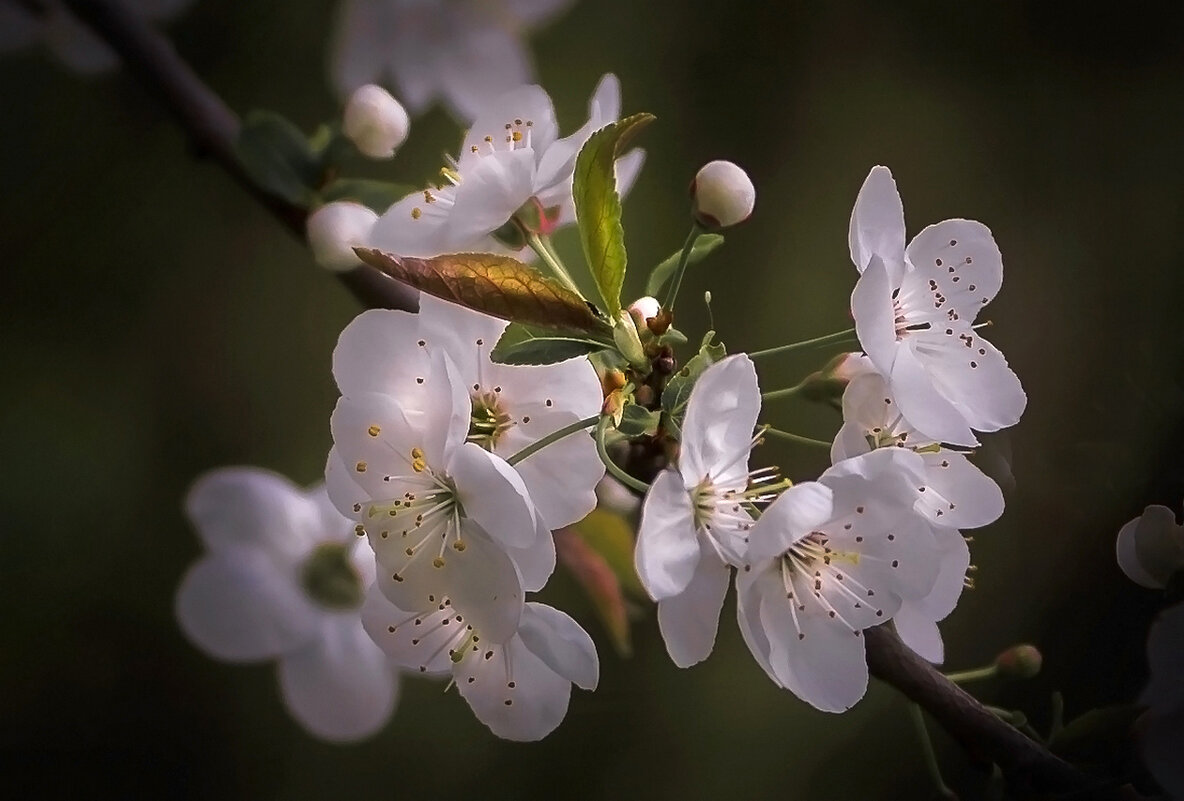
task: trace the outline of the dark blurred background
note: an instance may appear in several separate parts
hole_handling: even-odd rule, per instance
[[[635,656],[620,660],[572,580],[559,573],[543,595],[585,623],[600,646],[603,679],[596,694],[575,692],[566,722],[543,743],[523,745],[496,740],[441,685],[408,680],[394,721],[372,742],[345,748],[315,742],[285,716],[272,669],[214,663],[183,640],[172,616],[173,589],[200,549],[179,504],[195,475],[224,463],[262,464],[309,484],[321,475],[336,392],[328,365],[337,334],[359,307],[295,240],[215,168],[194,159],[183,136],[126,74],[79,80],[38,50],[0,60],[4,123],[0,137],[0,352],[3,534],[0,538],[0,758],[10,797],[287,798],[929,798],[930,788],[902,698],[878,684],[852,713],[826,716],[773,687],[742,646],[729,599],[715,655],[691,671],[672,667],[648,611],[634,630]],[[1179,509],[1184,496],[1184,337],[1180,334],[1184,87],[1183,4],[1024,3],[792,3],[586,0],[533,40],[540,81],[551,91],[565,132],[583,122],[587,94],[606,70],[621,76],[625,112],[651,110],[659,119],[643,136],[650,158],[625,212],[635,294],[649,268],[683,242],[687,183],[703,161],[727,157],[748,169],[758,189],[757,212],[685,283],[680,326],[696,338],[708,321],[697,295],[711,288],[715,325],[731,350],[761,348],[845,328],[854,276],[845,241],[850,208],[871,165],[890,165],[902,191],[910,234],[947,216],[980,219],[991,227],[1005,256],[1005,288],[984,315],[1030,396],[1022,424],[988,441],[1016,478],[1004,519],[976,535],[977,586],[944,625],[949,669],[981,665],[1009,644],[1031,640],[1045,652],[1045,672],[1023,685],[984,684],[982,697],[1047,724],[1051,692],[1064,691],[1068,715],[1135,697],[1147,675],[1142,643],[1160,599],[1125,580],[1112,557],[1116,529],[1152,501]],[[324,71],[332,2],[201,0],[171,28],[181,52],[236,111],[272,107],[309,130],[339,112]],[[399,158],[376,173],[425,182],[460,141],[455,124],[438,110],[417,121]],[[781,427],[828,439],[838,424],[833,412],[790,401],[769,410]],[[935,737],[949,780],[971,798],[981,796],[984,773],[941,733]],[[778,444],[761,456],[806,479],[825,467],[825,455]],[[822,357],[798,355],[761,364],[765,389],[790,385]],[[569,234],[560,249],[578,264],[578,246]]]

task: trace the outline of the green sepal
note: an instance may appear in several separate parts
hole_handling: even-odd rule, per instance
[[[659,264],[651,271],[646,287],[646,295],[657,297],[663,286],[670,280],[677,267],[682,250],[674,253]],[[696,263],[704,258],[724,243],[724,236],[717,234],[701,234],[693,246],[688,258],[688,264]]]
[[[595,132],[582,147],[576,159],[573,180],[573,197],[583,250],[590,271],[604,304],[604,312],[613,318],[621,307],[620,299],[627,261],[621,218],[622,214],[620,198],[616,186],[615,161],[640,130],[655,119],[650,113],[639,113],[613,123]]]

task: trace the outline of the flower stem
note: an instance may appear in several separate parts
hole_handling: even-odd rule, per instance
[[[632,489],[639,492],[644,493],[648,491],[649,485],[627,473],[614,462],[607,452],[605,440],[612,418],[608,415],[601,417],[597,425],[595,438],[599,457],[604,464],[609,474]]]
[[[922,710],[918,704],[910,702],[909,709],[923,752],[927,770],[938,794],[943,798],[956,800],[958,796],[945,784],[931,739],[923,717]]]
[[[949,681],[960,684],[993,678],[998,674],[998,667],[994,664],[979,668],[944,674]]]
[[[749,352],[748,357],[755,358],[782,353],[809,347],[827,345],[842,342],[854,338],[855,331],[853,327],[838,332],[802,341],[762,350]]]
[[[826,448],[830,448],[832,443],[795,434],[771,427],[766,427],[763,433],[782,439],[800,444]]]
[[[696,222],[691,228],[680,255],[678,264],[662,307],[669,311],[673,311],[676,298],[680,289],[684,274],[688,265],[691,252],[696,241],[704,231]]]
[[[506,461],[510,466],[514,466],[540,450],[555,442],[568,436],[586,429],[596,424],[600,418],[600,414],[582,419],[561,428],[537,440],[506,459]]]
[[[551,249],[546,241],[535,232],[528,235],[528,243],[533,251],[544,261],[559,280],[570,290],[582,298],[582,293],[558,257]]]
[[[763,401],[775,400],[777,399],[791,397],[798,394],[805,389],[806,382],[802,381],[795,385],[787,388],[765,392],[761,396]]]

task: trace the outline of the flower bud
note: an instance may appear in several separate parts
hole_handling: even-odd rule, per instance
[[[1029,644],[1020,644],[1012,647],[1003,652],[996,658],[995,664],[1001,677],[1016,679],[1025,679],[1034,677],[1040,672],[1042,665],[1042,655],[1036,647]]]
[[[639,333],[631,315],[628,311],[621,310],[616,324],[613,328],[613,338],[618,349],[634,369],[648,373],[650,368],[649,361],[639,337]]]
[[[697,174],[691,185],[691,194],[693,201],[693,216],[696,222],[704,228],[717,229],[734,225],[747,219],[753,211],[755,200],[755,189],[750,179],[743,169],[728,161],[716,160],[704,165]]]
[[[353,246],[364,246],[378,215],[366,206],[351,201],[339,201],[324,205],[310,215],[306,223],[306,234],[316,262],[323,267],[333,272],[344,272],[359,266],[361,262],[353,251]]]
[[[632,316],[639,331],[646,329],[647,321],[652,318],[657,317],[660,311],[660,302],[651,296],[644,296],[634,301],[628,308],[629,312]]]
[[[380,86],[369,84],[356,89],[346,104],[343,121],[343,131],[362,154],[374,159],[390,159],[396,150],[406,140],[410,125],[409,117],[403,106],[388,92]]]

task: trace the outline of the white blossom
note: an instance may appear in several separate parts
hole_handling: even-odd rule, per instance
[[[18,50],[38,42],[42,42],[63,65],[78,73],[93,74],[110,70],[119,63],[119,57],[107,44],[82,21],[73,15],[61,0],[42,0],[36,13],[21,2],[0,1],[0,52]],[[193,0],[127,0],[128,10],[152,21],[166,20],[181,12]]]
[[[916,482],[921,473],[920,457],[906,449],[890,447],[845,460],[827,470],[816,482],[797,483],[767,507],[750,532],[746,566],[737,572],[738,621],[747,646],[772,680],[821,710],[836,712],[848,709],[864,695],[868,678],[862,630],[891,620],[905,600],[926,598],[933,589],[939,569],[933,528],[913,509]]]
[[[659,625],[670,656],[679,667],[687,667],[705,659],[714,646],[719,614],[731,575],[729,566],[744,564],[749,530],[754,523],[745,505],[769,499],[761,486],[773,476],[768,469],[749,474],[748,461],[761,400],[754,367],[749,357],[737,353],[710,366],[700,375],[691,392],[683,424],[677,469],[666,469],[657,476],[644,500],[635,554],[636,571],[645,589],[658,604]]]
[[[383,88],[374,84],[365,84],[352,93],[344,108],[342,130],[345,136],[352,141],[362,154],[374,159],[390,159],[407,138],[411,126],[408,114],[401,104]]]
[[[1176,523],[1175,513],[1167,507],[1160,505],[1149,505],[1139,517],[1130,521],[1120,529],[1116,542],[1117,558],[1120,567],[1131,580],[1145,587],[1156,589],[1165,588],[1173,575],[1184,569],[1184,527]]]
[[[362,263],[352,248],[363,245],[378,215],[374,211],[359,203],[348,201],[336,201],[321,206],[308,217],[306,224],[306,235],[315,260],[321,266],[331,271],[342,272],[354,269]]]
[[[581,147],[596,130],[616,120],[620,111],[619,81],[611,74],[601,79],[589,103],[589,120],[574,134],[560,139],[550,98],[538,85],[523,86],[487,101],[465,138],[454,167],[444,170],[450,184],[413,193],[393,205],[375,224],[371,237],[371,246],[400,255],[425,257],[443,253],[469,251],[497,252],[505,249],[493,236],[528,204],[533,204],[535,214],[543,213],[550,228],[572,223],[575,219],[572,186],[575,160]],[[644,152],[636,148],[617,160],[618,189],[623,196],[631,188],[644,158]]]
[[[343,97],[361,85],[388,79],[414,115],[421,113],[439,98],[458,119],[472,120],[488,98],[529,82],[533,73],[523,34],[555,17],[571,5],[572,0],[344,0],[340,5],[331,61],[332,82]]]
[[[887,378],[905,417],[940,441],[969,446],[978,444],[971,430],[994,431],[1016,424],[1026,406],[1026,395],[1002,354],[972,327],[979,310],[993,298],[1002,284],[1001,254],[989,230],[978,221],[949,219],[926,228],[906,246],[903,207],[889,169],[875,166],[865,181],[853,210],[850,227],[850,255],[861,274],[850,301],[860,343],[877,370]]]
[[[737,165],[729,161],[716,160],[708,163],[699,170],[692,183],[693,214],[697,222],[705,228],[717,229],[731,226],[746,220],[752,213],[755,202],[755,189],[747,173]]]
[[[215,470],[197,480],[187,496],[186,511],[208,552],[185,573],[176,596],[176,614],[181,627],[190,640],[214,658],[237,662],[277,661],[283,699],[294,717],[315,736],[330,740],[356,740],[373,734],[387,722],[398,700],[396,673],[362,628],[360,613],[366,589],[374,580],[374,556],[365,540],[355,536],[353,524],[334,509],[321,486],[305,491],[269,471],[246,467]]]

